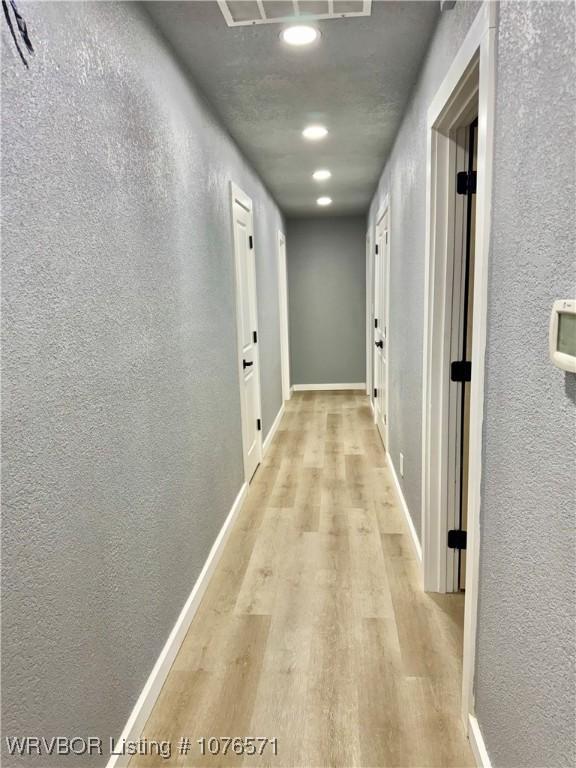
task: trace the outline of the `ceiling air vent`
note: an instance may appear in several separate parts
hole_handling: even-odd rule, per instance
[[[237,26],[276,23],[299,20],[313,20],[347,18],[366,16],[371,14],[372,0],[217,0],[228,26]]]

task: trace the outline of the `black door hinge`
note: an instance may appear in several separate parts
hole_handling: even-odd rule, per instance
[[[379,248],[377,244],[376,243],[375,249],[375,253],[378,254],[379,252]]]
[[[450,377],[453,382],[471,382],[471,362],[463,360],[464,361],[452,361],[451,366]]]
[[[477,176],[476,171],[463,171],[457,173],[457,194],[462,195],[475,194],[476,190]]]
[[[388,231],[386,231],[385,238],[386,243],[388,243]]]
[[[466,550],[467,546],[467,532],[463,530],[448,530],[448,548],[452,549],[461,550]]]
[[[257,343],[258,338],[257,337],[257,332],[255,331],[253,331],[253,342],[256,343]]]
[[[249,237],[249,249],[252,250],[253,248],[253,237],[251,234]]]
[[[375,318],[374,321],[374,327],[377,328],[378,328],[378,319]]]
[[[262,427],[261,426],[261,419],[257,419],[257,430],[260,431],[261,431]]]
[[[377,390],[378,389],[374,388],[373,393],[373,397],[376,398],[377,398]]]

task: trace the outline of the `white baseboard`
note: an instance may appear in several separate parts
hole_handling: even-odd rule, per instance
[[[410,532],[412,545],[419,562],[422,563],[422,548],[415,529],[398,477],[389,453],[387,453],[387,459],[398,495],[400,500],[402,509]]]
[[[336,383],[332,384],[297,384],[293,385],[293,391],[313,391],[336,390],[364,390],[366,386],[365,383]]]
[[[263,455],[265,455],[273,439],[284,414],[285,404],[283,403],[268,433],[263,443]]]
[[[477,768],[491,768],[491,763],[477,719],[474,715],[469,714],[469,719],[468,736],[476,764]]]
[[[119,739],[115,742],[117,751],[121,752],[121,745],[127,741],[138,740],[166,679],[169,671],[197,610],[213,573],[220,558],[234,522],[243,504],[249,485],[244,483],[212,547],[200,574],[166,642],[132,711]],[[106,768],[124,768],[130,760],[130,755],[110,755]]]

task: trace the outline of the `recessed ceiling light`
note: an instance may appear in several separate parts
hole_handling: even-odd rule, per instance
[[[320,125],[310,125],[303,130],[302,134],[306,139],[311,140],[318,140],[322,139],[327,135],[328,131],[324,126]]]
[[[317,204],[320,206],[328,206],[332,204],[332,199],[329,197],[319,197],[317,200]]]
[[[332,175],[330,171],[326,169],[319,169],[313,173],[313,179],[317,181],[323,181],[329,179]]]
[[[295,25],[282,30],[281,37],[284,42],[292,46],[303,46],[311,44],[318,38],[319,34],[318,30],[312,26],[304,25]]]

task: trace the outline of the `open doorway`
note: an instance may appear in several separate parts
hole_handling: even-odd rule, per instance
[[[483,4],[429,108],[427,123],[427,236],[426,245],[423,370],[422,522],[423,578],[425,591],[445,593],[465,591],[462,667],[462,716],[474,746],[475,719],[473,691],[479,572],[480,497],[482,462],[482,426],[484,395],[484,367],[494,122],[496,11],[495,4]]]
[[[423,551],[424,583],[426,590],[444,593],[457,592],[463,581],[466,558],[462,554],[467,544],[467,495],[470,473],[470,404],[472,360],[471,342],[474,325],[474,303],[473,298],[475,257],[477,136],[479,61],[477,55],[467,69],[454,97],[448,100],[445,110],[430,133],[430,152],[434,159],[430,206],[430,251],[428,263],[427,306],[425,315],[424,424],[423,487]]]

